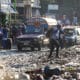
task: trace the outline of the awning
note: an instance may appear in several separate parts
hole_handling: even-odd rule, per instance
[[[8,14],[12,13],[13,14],[17,14],[18,13],[11,5],[5,4],[1,4],[1,7],[0,12]]]
[[[43,18],[47,23],[49,26],[57,25],[57,20],[52,18],[44,18],[43,16]]]

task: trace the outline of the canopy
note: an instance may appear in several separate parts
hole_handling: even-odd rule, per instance
[[[1,7],[0,12],[8,14],[12,13],[15,14],[18,12],[10,5],[6,4],[1,4]]]
[[[52,18],[46,18],[42,17],[40,18],[31,18],[27,20],[27,24],[33,24],[35,22],[39,22],[41,24],[48,24],[48,26],[58,25],[57,24],[57,20]]]
[[[47,23],[50,27],[52,25],[57,25],[57,20],[52,18],[43,18]]]

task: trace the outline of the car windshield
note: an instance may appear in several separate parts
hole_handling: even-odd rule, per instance
[[[30,26],[28,27],[26,27],[25,32],[25,34],[39,34],[43,33],[43,30],[40,26],[39,28]]]
[[[66,36],[71,36],[75,33],[74,29],[65,29],[64,32]]]

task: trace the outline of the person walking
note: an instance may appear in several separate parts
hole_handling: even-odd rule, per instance
[[[3,38],[2,43],[3,49],[6,49],[9,45],[8,43],[7,45],[8,33],[8,29],[5,24],[3,27]]]
[[[58,23],[57,27],[59,31],[59,39],[58,39],[60,44],[61,50],[64,46],[64,42],[63,44],[64,38],[64,32],[61,25],[59,24]]]
[[[63,25],[64,26],[70,25],[70,19],[65,15],[63,15],[61,22]]]
[[[78,25],[78,17],[77,16],[73,16],[73,19],[72,24],[76,26]]]
[[[23,22],[21,30],[23,35],[24,33],[25,35],[25,33],[26,26]]]
[[[56,58],[59,58],[59,45],[60,47],[59,40],[59,31],[57,27],[58,26],[56,26],[52,28],[48,31],[47,35],[48,34],[50,41],[50,53],[48,57],[49,58],[50,58],[54,50],[55,47],[56,49]]]
[[[16,37],[18,32],[16,25],[13,25],[11,29],[12,39],[14,45],[16,41]]]

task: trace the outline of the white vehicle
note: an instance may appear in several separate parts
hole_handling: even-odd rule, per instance
[[[77,26],[66,26],[63,28],[64,32],[64,38],[66,42],[66,43],[70,44],[70,43],[74,45],[75,44],[79,44],[80,42],[80,28]]]

